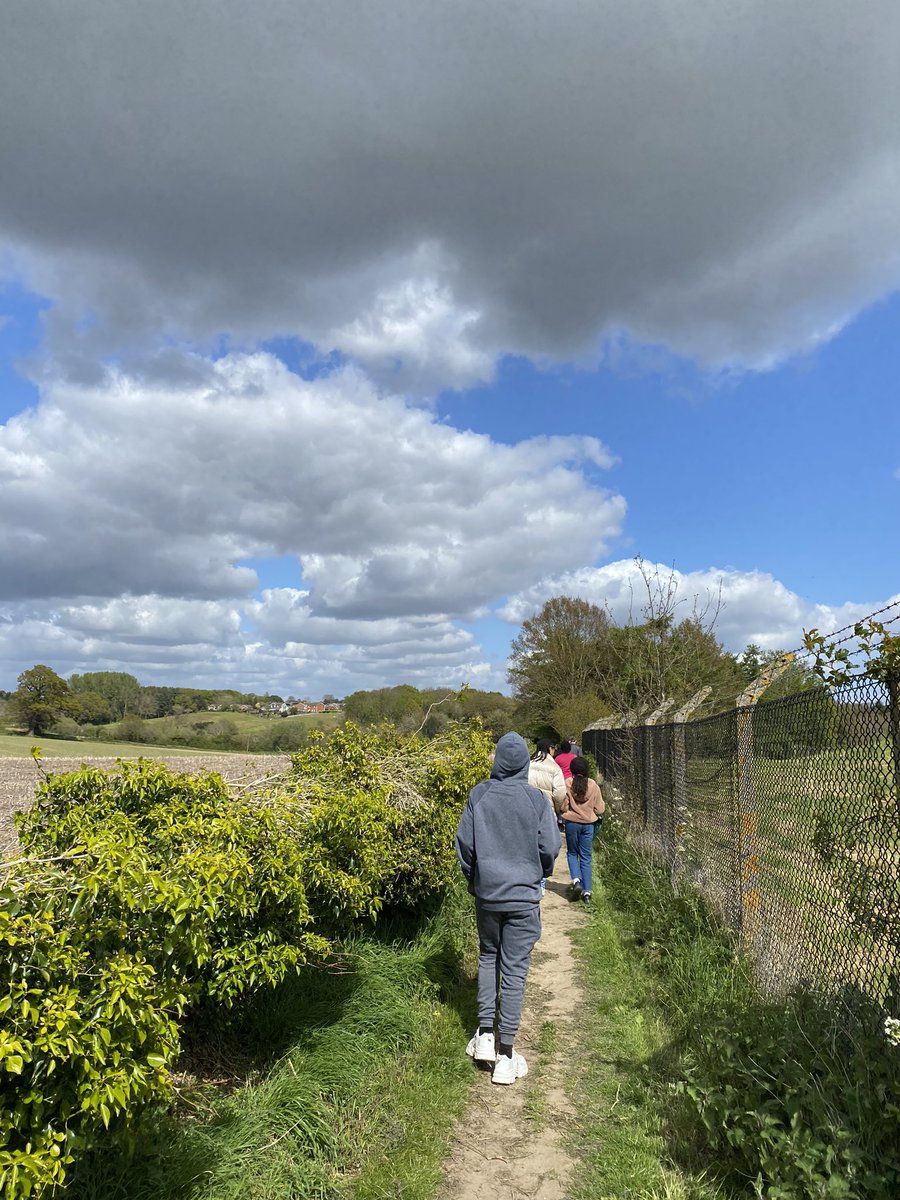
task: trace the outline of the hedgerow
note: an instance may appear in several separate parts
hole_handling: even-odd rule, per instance
[[[18,829],[26,855],[12,869],[0,896],[0,1195],[9,1200],[38,1194],[65,1181],[67,1167],[102,1126],[127,1134],[140,1110],[169,1094],[169,1071],[178,1054],[180,1026],[189,1009],[201,1003],[231,1004],[328,955],[333,933],[351,923],[374,918],[384,906],[420,907],[442,895],[454,873],[452,835],[465,794],[486,772],[488,739],[476,728],[456,727],[428,743],[390,733],[363,734],[350,724],[295,756],[289,775],[268,790],[231,794],[217,774],[184,775],[146,759],[48,777]]]

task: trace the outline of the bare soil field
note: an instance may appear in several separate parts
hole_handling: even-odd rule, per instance
[[[82,763],[109,769],[114,765],[110,758],[84,756],[77,758],[53,758],[39,765],[31,758],[0,757],[0,860],[13,857],[17,848],[17,838],[13,822],[14,814],[29,807],[33,800],[36,788],[46,774],[67,772],[80,769]],[[149,755],[145,751],[145,756],[164,761],[178,771],[192,773],[203,769],[218,771],[229,785],[245,785],[282,773],[290,764],[290,757],[281,755],[249,756],[233,754],[201,754],[186,756]]]

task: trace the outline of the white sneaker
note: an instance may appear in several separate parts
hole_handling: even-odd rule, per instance
[[[483,1033],[476,1031],[466,1047],[466,1054],[477,1062],[485,1062],[492,1063],[496,1062],[495,1038],[493,1032]]]
[[[528,1067],[525,1058],[514,1050],[511,1058],[505,1055],[497,1057],[492,1076],[492,1083],[496,1084],[507,1085],[513,1084],[517,1079],[525,1076],[528,1072]]]

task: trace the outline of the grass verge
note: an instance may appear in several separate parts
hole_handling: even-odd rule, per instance
[[[590,923],[572,935],[584,970],[588,1008],[580,1025],[579,1044],[573,1047],[580,1071],[570,1072],[579,1119],[573,1149],[581,1164],[572,1189],[572,1200],[710,1200],[726,1195],[705,1177],[702,1166],[676,1165],[669,1152],[666,1126],[655,1084],[655,1066],[674,1038],[656,1004],[652,978],[628,945],[622,917],[596,876]]]
[[[259,997],[237,1021],[210,1019],[187,1056],[190,1065],[205,1057],[205,1069],[184,1088],[173,1112],[149,1114],[138,1131],[134,1149],[103,1145],[80,1165],[66,1194],[84,1200],[371,1200],[388,1195],[424,1200],[435,1192],[455,1115],[461,1111],[472,1079],[470,1065],[461,1050],[472,1021],[472,990],[461,969],[474,932],[465,893],[454,892],[436,915],[415,932],[385,926],[375,938],[359,938],[343,946],[343,974],[306,970],[269,996]],[[222,1074],[244,1080],[231,1094],[222,1094]]]
[[[598,908],[585,951],[595,987],[620,998],[623,1044],[632,1012],[634,1042],[620,1060],[630,1084],[622,1098],[637,1106],[636,1128],[647,1127],[658,1137],[662,1158],[687,1176],[686,1191],[667,1191],[597,1192],[593,1195],[754,1196],[777,1200],[887,1200],[900,1194],[896,1147],[900,1142],[900,1050],[884,1036],[884,1012],[858,994],[824,997],[800,989],[776,1000],[759,995],[748,963],[735,949],[699,897],[691,892],[673,893],[667,875],[641,860],[612,825],[600,846],[605,908]],[[634,1080],[633,1063],[643,1060],[644,1071]],[[601,1029],[610,1016],[601,1009],[597,1021]],[[605,984],[598,972],[610,973]]]

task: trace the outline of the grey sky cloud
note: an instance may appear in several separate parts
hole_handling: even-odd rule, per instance
[[[313,615],[357,618],[465,616],[532,579],[528,549],[551,569],[569,569],[586,553],[599,553],[618,533],[625,508],[622,498],[588,482],[582,467],[610,465],[613,456],[594,438],[535,438],[510,446],[440,424],[430,413],[379,393],[357,371],[345,369],[310,383],[301,380],[270,355],[233,356],[208,365],[202,382],[167,388],[111,372],[99,388],[60,381],[48,385],[38,407],[0,426],[0,601],[33,598],[67,599],[153,593],[172,598],[248,597],[257,576],[239,561],[248,557],[294,556],[309,587],[308,605]]]
[[[199,4],[36,0],[6,12],[0,66],[1,236],[13,267],[59,303],[47,319],[52,343],[59,354],[138,351],[152,332],[199,338],[230,332],[239,343],[278,332],[299,334],[325,351],[336,347],[403,385],[422,390],[487,378],[498,353],[511,351],[560,359],[595,352],[604,333],[620,330],[711,362],[769,363],[795,349],[814,345],[900,279],[900,211],[895,200],[900,166],[900,74],[896,69],[900,8],[886,0],[859,9],[840,0],[679,4],[524,0],[521,4],[400,1],[376,7],[334,0]]]

